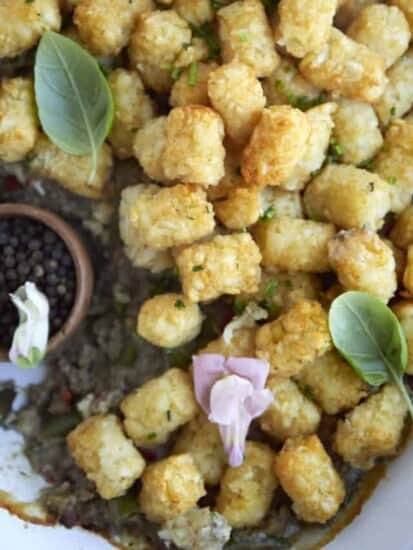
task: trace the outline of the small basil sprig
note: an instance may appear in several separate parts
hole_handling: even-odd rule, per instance
[[[114,111],[113,99],[108,83],[95,59],[75,42],[52,31],[47,31],[42,37],[37,50],[35,64],[35,93],[40,121],[43,129],[53,143],[68,154],[92,156],[92,180],[96,172],[99,150],[104,142],[112,126]]]
[[[407,364],[407,350],[406,339],[397,317],[381,300],[367,293],[353,291],[342,294],[335,299],[331,306],[329,314],[329,325],[334,345],[362,379],[371,386],[377,387],[387,382],[394,382],[398,387],[408,406],[410,414],[413,419],[413,406],[404,382],[403,377]]]

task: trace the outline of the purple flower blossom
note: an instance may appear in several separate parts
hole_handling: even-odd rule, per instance
[[[194,383],[196,399],[208,416],[209,420],[218,425],[230,466],[237,467],[242,464],[244,456],[245,442],[251,421],[262,414],[272,402],[273,398],[272,393],[264,387],[269,371],[269,364],[262,360],[247,358],[228,358],[215,354],[204,354],[193,357],[194,373]]]

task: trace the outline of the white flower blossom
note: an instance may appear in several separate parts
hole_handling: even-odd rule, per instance
[[[49,305],[47,297],[31,282],[27,282],[14,293],[9,296],[18,310],[19,316],[19,325],[14,333],[12,344],[9,354],[10,362],[23,368],[31,368],[37,366],[43,358],[46,352],[49,332]]]

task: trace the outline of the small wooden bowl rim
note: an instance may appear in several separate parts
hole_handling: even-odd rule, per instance
[[[67,247],[72,257],[74,263],[76,279],[76,289],[74,305],[66,321],[59,331],[49,340],[47,351],[53,351],[58,347],[75,332],[80,323],[85,317],[90,306],[93,290],[93,270],[89,255],[78,233],[59,216],[47,210],[20,203],[4,203],[0,205],[0,218],[13,217],[27,217],[38,221],[47,226],[60,237]],[[8,360],[8,351],[0,349],[0,360]]]

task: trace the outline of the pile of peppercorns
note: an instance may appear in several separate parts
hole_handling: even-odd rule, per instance
[[[46,225],[27,217],[0,218],[0,347],[6,349],[10,348],[14,332],[18,324],[18,314],[16,309],[9,298],[9,294],[14,292],[27,281],[33,282],[48,298],[50,309],[50,335],[55,334],[61,328],[68,317],[74,303],[76,287],[76,275],[72,257],[63,240]]]

